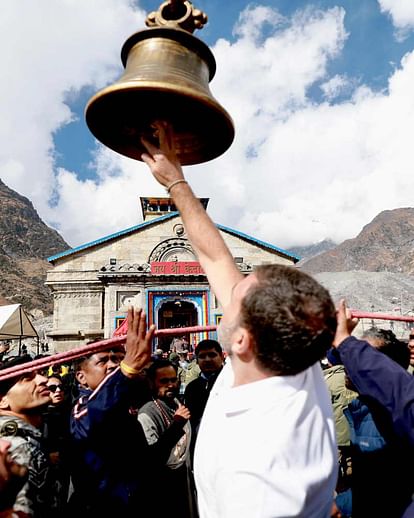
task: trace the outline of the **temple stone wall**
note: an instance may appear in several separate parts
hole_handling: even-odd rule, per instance
[[[128,308],[131,305],[138,308],[146,308],[146,301],[144,284],[135,283],[125,284],[112,283],[105,287],[105,298],[104,321],[104,336],[107,337],[111,336],[115,328],[116,318],[122,318],[127,314]]]
[[[54,293],[53,331],[50,336],[53,338],[53,345],[57,342],[62,344],[57,350],[64,350],[84,343],[89,340],[102,337],[102,307],[104,290],[102,286],[96,285],[70,286],[62,287]]]

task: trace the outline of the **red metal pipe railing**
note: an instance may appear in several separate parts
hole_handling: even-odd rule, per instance
[[[37,359],[27,363],[0,370],[0,381],[45,368],[50,366],[69,361],[105,350],[112,346],[122,345],[126,340],[126,335],[123,335],[82,346],[46,357]],[[154,336],[158,337],[161,336],[178,335],[192,333],[215,331],[217,327],[216,325],[209,325],[205,326],[196,326],[180,328],[154,330]]]
[[[351,310],[351,314],[353,318],[356,318],[363,319],[361,318],[372,319],[396,321],[410,322],[414,322],[414,316],[408,316],[391,314],[377,313],[359,311],[355,310]]]
[[[126,334],[108,339],[78,347],[74,349],[55,354],[51,356],[31,361],[21,365],[0,370],[0,381],[22,375],[36,370],[40,370],[53,365],[70,361],[88,355],[105,350],[111,346],[115,346],[122,345],[126,340]],[[360,319],[364,318],[369,319],[410,322],[414,322],[414,316],[407,316],[390,314],[366,312],[355,310],[351,310],[351,317]],[[215,325],[209,325],[205,326],[197,326],[181,328],[165,329],[159,329],[154,332],[154,337],[177,335],[192,333],[215,331],[218,327]]]

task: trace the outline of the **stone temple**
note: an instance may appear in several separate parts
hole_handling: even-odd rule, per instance
[[[144,307],[150,324],[155,324],[158,329],[211,325],[219,323],[222,312],[190,245],[181,219],[170,198],[140,198],[143,216],[143,223],[62,252],[47,259],[54,267],[48,271],[46,283],[52,291],[54,301],[52,338],[54,351],[61,351],[82,345],[91,340],[111,337],[114,331],[124,320],[129,306]],[[221,225],[217,225],[241,272],[245,274],[252,272],[257,265],[274,263],[294,265],[300,258],[275,246]],[[172,337],[158,337],[153,347],[168,349]],[[208,336],[203,332],[186,336],[191,348],[200,340]],[[201,202],[207,210],[208,199],[202,197]]]

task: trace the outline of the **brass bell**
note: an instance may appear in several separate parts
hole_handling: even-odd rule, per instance
[[[141,154],[145,151],[140,141],[142,136],[154,142],[153,122],[162,120],[168,122],[172,126],[179,161],[184,165],[198,164],[216,158],[229,148],[234,138],[234,126],[230,116],[211,94],[209,84],[215,73],[216,67],[214,56],[206,44],[191,34],[194,29],[202,27],[207,20],[206,15],[193,7],[189,1],[168,0],[161,5],[158,11],[149,15],[145,23],[151,28],[133,34],[123,45],[121,59],[126,71],[118,81],[95,94],[89,101],[86,108],[86,123],[95,137],[108,147],[121,154],[141,161]]]

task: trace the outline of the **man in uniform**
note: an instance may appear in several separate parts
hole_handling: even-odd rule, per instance
[[[27,516],[46,518],[53,515],[57,505],[57,487],[51,476],[48,456],[42,441],[41,425],[44,409],[50,402],[50,392],[47,386],[47,378],[36,371],[35,372],[19,375],[14,378],[0,381],[0,437],[10,443],[8,451],[10,458],[16,463],[28,468],[28,476],[27,480],[17,495],[12,512]],[[10,367],[31,361],[31,356],[23,356],[9,362],[5,367]]]

